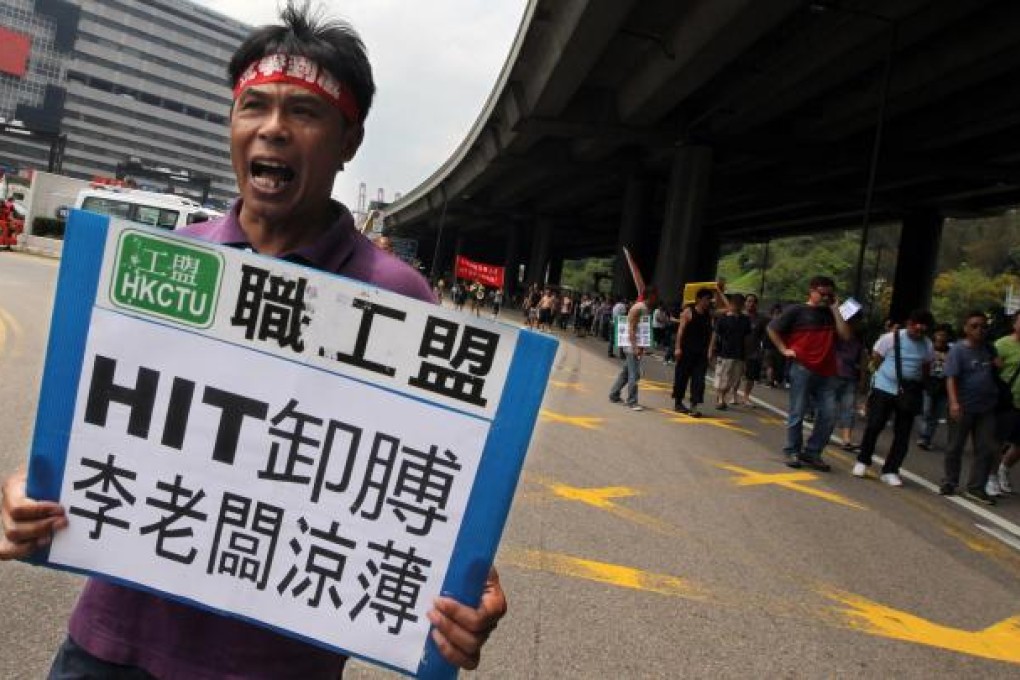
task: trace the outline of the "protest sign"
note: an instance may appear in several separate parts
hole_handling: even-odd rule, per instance
[[[647,348],[651,347],[651,328],[650,317],[646,315],[639,318],[636,330],[636,336],[637,346],[641,348]],[[627,324],[627,317],[622,315],[614,317],[614,325],[617,348],[626,348],[630,347],[630,342]]]
[[[248,621],[419,677],[451,677],[454,673],[430,641],[426,613],[441,592],[468,603],[477,602],[507,515],[555,353],[556,341],[541,335],[485,321],[299,265],[76,211],[68,224],[29,468],[29,495],[63,503],[70,521],[38,563],[95,575]]]

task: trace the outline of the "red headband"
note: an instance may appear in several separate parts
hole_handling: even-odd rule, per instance
[[[240,76],[234,88],[233,95],[236,100],[247,87],[269,83],[285,83],[297,85],[314,92],[328,101],[339,110],[352,123],[356,124],[360,122],[360,111],[353,95],[348,88],[343,86],[330,72],[305,56],[278,53],[265,56],[250,64]]]

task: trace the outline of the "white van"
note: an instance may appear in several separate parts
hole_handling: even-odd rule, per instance
[[[95,187],[79,191],[75,204],[75,208],[119,218],[142,224],[172,230],[220,216],[222,213],[203,207],[193,200],[181,196],[115,187]]]

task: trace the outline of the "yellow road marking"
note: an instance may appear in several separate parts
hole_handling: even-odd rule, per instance
[[[814,481],[820,477],[810,472],[794,472],[792,473],[780,473],[772,474],[756,473],[752,475],[748,475],[735,480],[736,486],[753,486],[758,485],[781,484],[795,482]],[[726,466],[720,465],[720,467],[728,467]]]
[[[669,422],[687,425],[705,425],[715,427],[753,436],[756,436],[756,433],[736,425],[734,421],[729,419],[705,417],[696,418],[667,409],[656,409],[660,413],[669,416]]]
[[[631,497],[639,494],[636,490],[626,487],[578,488],[555,483],[550,485],[550,489],[558,496],[569,500],[573,500],[604,509],[616,507],[610,499]]]
[[[828,597],[844,604],[847,608],[837,608],[836,612],[844,617],[844,621],[850,628],[872,635],[895,639],[939,648],[994,660],[1020,664],[1020,616],[1014,616],[977,631],[969,631],[940,625],[911,614],[891,608],[850,593],[832,591],[823,593]]]
[[[998,661],[1020,664],[1020,616],[1010,617],[981,630],[971,631],[944,626],[850,593],[831,590],[821,594],[846,606],[816,612],[820,620],[832,623],[835,613],[835,623],[869,635],[908,642]],[[506,547],[500,553],[501,564],[668,596],[701,601],[709,600],[709,590],[689,580],[670,575],[645,571],[631,567],[585,559],[569,555],[522,548]]]
[[[558,388],[568,389],[580,392],[585,392],[587,391],[581,383],[552,380],[550,380],[549,384]]]
[[[571,425],[585,429],[594,430],[600,429],[601,424],[606,419],[597,417],[569,416],[562,414],[553,412],[546,409],[540,409],[540,418],[544,421]]]
[[[631,488],[625,487],[579,488],[548,481],[539,481],[544,485],[556,496],[562,499],[579,502],[600,509],[623,519],[664,534],[679,535],[680,533],[675,527],[657,518],[616,504],[610,499],[631,497],[640,495],[639,491]]]
[[[775,485],[793,491],[813,496],[834,503],[861,510],[866,508],[838,494],[803,485],[802,483],[817,480],[818,476],[810,472],[782,473],[763,473],[733,465],[717,463],[712,463],[717,467],[742,475],[733,482],[738,486],[748,486]]]
[[[4,309],[0,307],[0,356],[6,352],[16,357],[21,355],[21,349],[19,341],[19,337],[22,333],[22,327],[15,317]]]
[[[848,453],[829,448],[825,448],[825,455],[830,458],[833,458],[842,462],[849,464],[857,461],[856,455],[851,455]]]
[[[767,425],[781,425],[786,423],[783,420],[775,417],[769,416],[760,416],[756,419],[761,423]]]
[[[664,574],[655,573],[615,564],[594,561],[566,555],[535,550],[509,547],[501,551],[499,562],[524,569],[536,570],[632,589],[688,599],[704,600],[708,597],[704,590],[687,580]]]
[[[639,384],[640,390],[651,392],[665,392],[667,391],[672,392],[673,387],[671,382],[670,383],[643,378],[642,377]]]

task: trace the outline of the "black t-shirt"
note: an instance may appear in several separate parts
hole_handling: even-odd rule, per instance
[[[746,340],[752,330],[749,318],[743,314],[735,315],[726,314],[716,321],[715,330],[717,337],[715,350],[718,357],[730,359],[744,359],[745,355]]]
[[[712,328],[711,312],[699,313],[695,308],[691,306],[692,317],[684,326],[681,344],[681,349],[684,354],[707,355]]]

